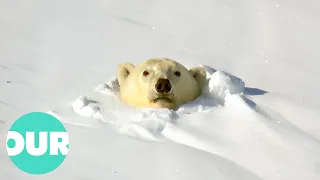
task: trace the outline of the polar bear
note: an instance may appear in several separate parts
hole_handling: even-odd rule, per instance
[[[151,58],[140,64],[135,67],[132,63],[124,63],[119,65],[117,72],[117,77],[120,87],[120,96],[123,101],[128,104],[137,107],[161,108],[176,109],[181,105],[189,102],[201,95],[206,78],[206,73],[203,67],[194,67],[189,70],[181,64],[168,58]]]

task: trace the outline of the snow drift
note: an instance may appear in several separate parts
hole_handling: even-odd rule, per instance
[[[99,120],[111,124],[118,129],[118,131],[126,134],[130,134],[134,136],[138,136],[142,138],[147,138],[156,139],[156,136],[159,136],[166,126],[170,124],[174,124],[179,117],[184,114],[188,114],[198,112],[208,112],[215,108],[225,104],[228,97],[232,95],[240,97],[240,98],[244,96],[243,92],[245,87],[244,83],[241,79],[222,71],[217,71],[211,67],[200,65],[206,69],[207,78],[205,86],[203,89],[202,95],[193,101],[183,105],[175,112],[175,111],[167,109],[143,108],[135,108],[131,106],[130,107],[122,102],[119,96],[119,85],[115,76],[105,83],[100,84],[95,88],[94,92],[88,95],[81,95],[72,103],[72,107],[75,113],[84,117],[91,117],[95,120]],[[61,119],[67,123],[72,123],[71,121]],[[80,124],[84,122],[78,121],[73,123]],[[60,115],[49,112],[54,115]],[[86,125],[90,127],[90,123]]]
[[[307,173],[298,178],[312,179],[318,176],[315,169],[320,161],[320,145],[319,140],[307,134],[292,124],[275,111],[261,107],[250,99],[250,95],[246,94],[246,90],[250,92],[250,88],[246,88],[243,80],[227,72],[216,70],[208,66],[203,66],[207,71],[207,81],[201,96],[189,103],[183,105],[176,111],[167,109],[135,108],[124,104],[119,97],[119,85],[115,77],[97,86],[91,94],[79,96],[72,104],[73,118],[69,118],[59,115],[59,110],[48,112],[61,119],[64,123],[74,125],[94,128],[106,123],[119,133],[140,140],[162,141],[167,140],[229,159],[264,176],[277,173],[279,178],[292,179],[298,176],[291,171]],[[74,116],[83,117],[82,121]]]

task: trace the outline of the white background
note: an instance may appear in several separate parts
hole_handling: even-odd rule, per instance
[[[88,0],[0,0],[0,143],[0,179],[78,179],[164,180],[210,179],[229,180],[269,179],[276,180],[320,180],[320,98],[318,94],[320,90],[319,72],[320,68],[320,23],[319,2],[315,0],[200,0],[196,1],[186,0]],[[195,113],[178,120],[186,123],[185,131],[191,134],[198,146],[180,144],[172,141],[156,142],[142,141],[122,135],[104,125],[98,128],[66,125],[70,138],[69,154],[63,164],[54,172],[40,177],[25,174],[13,165],[6,153],[5,144],[6,134],[12,122],[25,113],[32,111],[46,111],[69,105],[79,95],[91,91],[98,84],[114,76],[119,63],[126,62],[139,63],[151,57],[170,57],[190,66],[203,64],[234,74],[245,82],[247,87],[254,88],[268,92],[250,96],[251,100],[268,111],[266,119],[254,116],[248,106],[238,106],[237,101],[230,101],[231,105],[208,113]],[[213,149],[202,150],[198,147],[212,146]],[[190,140],[183,138],[177,140]]]

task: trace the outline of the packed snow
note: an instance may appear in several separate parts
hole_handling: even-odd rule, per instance
[[[198,1],[144,0],[129,1],[119,0],[103,0],[81,1],[69,0],[43,1],[1,0],[0,5],[0,136],[0,179],[18,180],[23,179],[72,179],[167,180],[211,179],[228,180],[303,180],[320,180],[320,100],[319,61],[320,31],[318,1],[314,0],[301,1],[265,0],[202,0]],[[178,61],[187,67],[202,66],[207,70],[207,82],[201,96],[193,101],[180,107],[177,111],[166,109],[138,108],[128,106],[120,100],[118,83],[115,76],[118,65],[123,62],[139,63],[151,57],[167,57]],[[11,124],[22,115],[32,111],[47,112],[57,117],[64,123],[70,138],[70,149],[67,157],[61,166],[51,173],[41,176],[29,175],[16,168],[9,158],[5,149],[6,136]]]
[[[121,101],[118,82],[115,76],[105,83],[100,84],[95,88],[94,92],[88,95],[81,95],[72,103],[72,107],[75,113],[81,116],[87,117],[91,117],[96,120],[100,120],[103,122],[109,123],[118,128],[119,132],[122,132],[128,135],[138,136],[144,139],[156,139],[156,136],[163,131],[166,126],[171,124],[175,124],[175,119],[184,114],[189,114],[195,112],[208,112],[224,104],[228,96],[234,95],[243,96],[245,86],[242,80],[232,75],[222,71],[217,71],[212,68],[202,65],[200,65],[206,69],[207,78],[205,86],[203,89],[202,95],[193,101],[179,107],[177,111],[167,109],[145,108],[139,108],[137,109],[125,104]],[[72,121],[59,117],[59,110],[56,111],[47,112],[59,118],[66,123],[72,123]],[[90,122],[85,126],[90,126],[91,119],[86,122]],[[120,113],[122,112],[130,112],[130,114]]]

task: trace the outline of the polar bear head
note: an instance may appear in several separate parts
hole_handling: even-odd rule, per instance
[[[117,76],[120,87],[120,96],[123,101],[130,105],[138,107],[164,108],[175,109],[181,105],[190,102],[200,96],[206,79],[206,71],[201,67],[195,67],[188,70],[188,69],[176,61],[166,58],[152,58],[136,66],[130,63],[123,63],[118,67]]]

